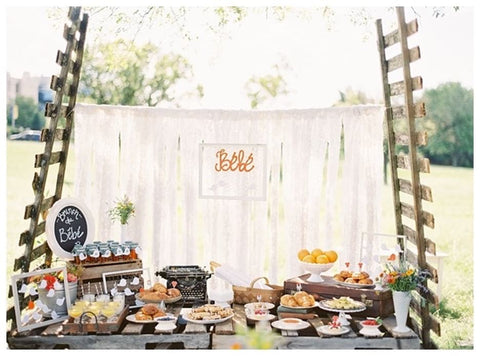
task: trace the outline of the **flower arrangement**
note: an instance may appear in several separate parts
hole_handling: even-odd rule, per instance
[[[33,282],[38,284],[47,290],[56,289],[63,289],[63,285],[58,284],[63,282],[65,278],[62,271],[40,275],[35,276],[30,279],[29,282]],[[66,265],[67,275],[67,279],[68,283],[76,283],[78,279],[83,271],[83,267],[67,262]]]
[[[110,218],[114,221],[118,220],[123,225],[128,224],[129,217],[135,216],[135,206],[125,194],[122,199],[120,199],[115,202],[115,206],[108,211]]]
[[[387,259],[388,262],[384,271],[379,277],[382,284],[388,286],[393,291],[411,291],[419,287],[423,289],[422,283],[428,276],[430,272],[424,271],[420,271],[409,266],[403,257],[399,259],[398,264],[394,265],[396,258],[396,254],[391,254]]]

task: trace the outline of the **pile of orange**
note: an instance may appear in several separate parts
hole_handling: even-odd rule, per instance
[[[316,248],[311,251],[306,249],[302,249],[298,252],[297,256],[299,260],[304,262],[311,263],[324,264],[331,263],[335,262],[338,258],[338,254],[333,250],[324,251],[319,248]]]

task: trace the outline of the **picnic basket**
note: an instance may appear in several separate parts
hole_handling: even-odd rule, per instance
[[[267,277],[259,277],[252,280],[249,284],[249,286],[245,286],[248,284],[247,280],[244,280],[244,285],[235,285],[231,278],[232,288],[234,295],[234,303],[239,304],[244,304],[261,301],[264,302],[269,302],[279,306],[281,296],[284,294],[284,288],[285,287],[271,284],[270,283]],[[265,281],[265,285],[271,289],[258,288],[254,287],[256,282],[263,279]],[[222,265],[217,262],[211,260],[210,265],[212,271],[216,271],[216,269]],[[240,277],[235,280],[240,280]]]
[[[251,282],[249,287],[237,286],[233,285],[234,299],[234,303],[239,304],[245,304],[260,301],[265,302],[269,302],[278,305],[281,297],[284,293],[284,287],[270,284],[267,277],[258,277]],[[267,289],[255,288],[253,284],[262,279],[266,281],[265,285],[272,289]]]

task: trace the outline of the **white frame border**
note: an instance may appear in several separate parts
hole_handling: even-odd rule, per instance
[[[199,199],[216,199],[235,200],[258,201],[265,201],[267,194],[267,151],[267,144],[233,143],[200,143],[199,146]],[[203,194],[202,185],[203,187],[203,147],[212,146],[223,146],[221,145],[230,146],[239,146],[243,147],[250,146],[254,146],[263,149],[264,153],[263,165],[264,167],[263,171],[262,194],[249,197],[250,196],[237,195],[233,196],[215,195],[209,195]]]
[[[62,271],[64,278],[63,285],[64,283],[65,298],[65,302],[67,307],[67,311],[71,307],[70,298],[69,285],[67,275],[67,271],[66,267],[55,267],[57,268],[52,268],[40,270],[36,270],[31,272],[20,274],[14,275],[11,277],[11,281],[12,291],[14,299],[14,304],[17,330],[20,332],[42,327],[52,324],[61,322],[69,318],[68,313],[66,316],[62,316],[58,318],[32,324],[26,325],[24,326],[21,322],[21,312],[19,300],[18,295],[19,295],[16,282],[21,279],[22,279],[38,275],[48,274],[49,273]]]
[[[63,249],[60,246],[56,240],[54,228],[56,215],[67,206],[75,206],[79,208],[83,214],[87,222],[87,230],[88,228],[85,244],[93,241],[95,233],[95,225],[92,213],[86,204],[81,200],[73,198],[64,198],[59,200],[51,207],[46,220],[46,225],[47,243],[52,250],[58,257],[65,258],[72,258],[72,254],[67,252]]]

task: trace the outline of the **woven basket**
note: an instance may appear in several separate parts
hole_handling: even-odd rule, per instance
[[[250,287],[237,286],[233,285],[234,299],[234,303],[239,304],[245,304],[259,301],[259,296],[261,302],[269,302],[278,305],[280,301],[281,296],[284,294],[284,290],[283,286],[271,285],[267,277],[260,277],[255,279],[250,283]],[[265,280],[267,286],[271,287],[273,289],[262,289],[253,287],[256,282],[261,279]]]

